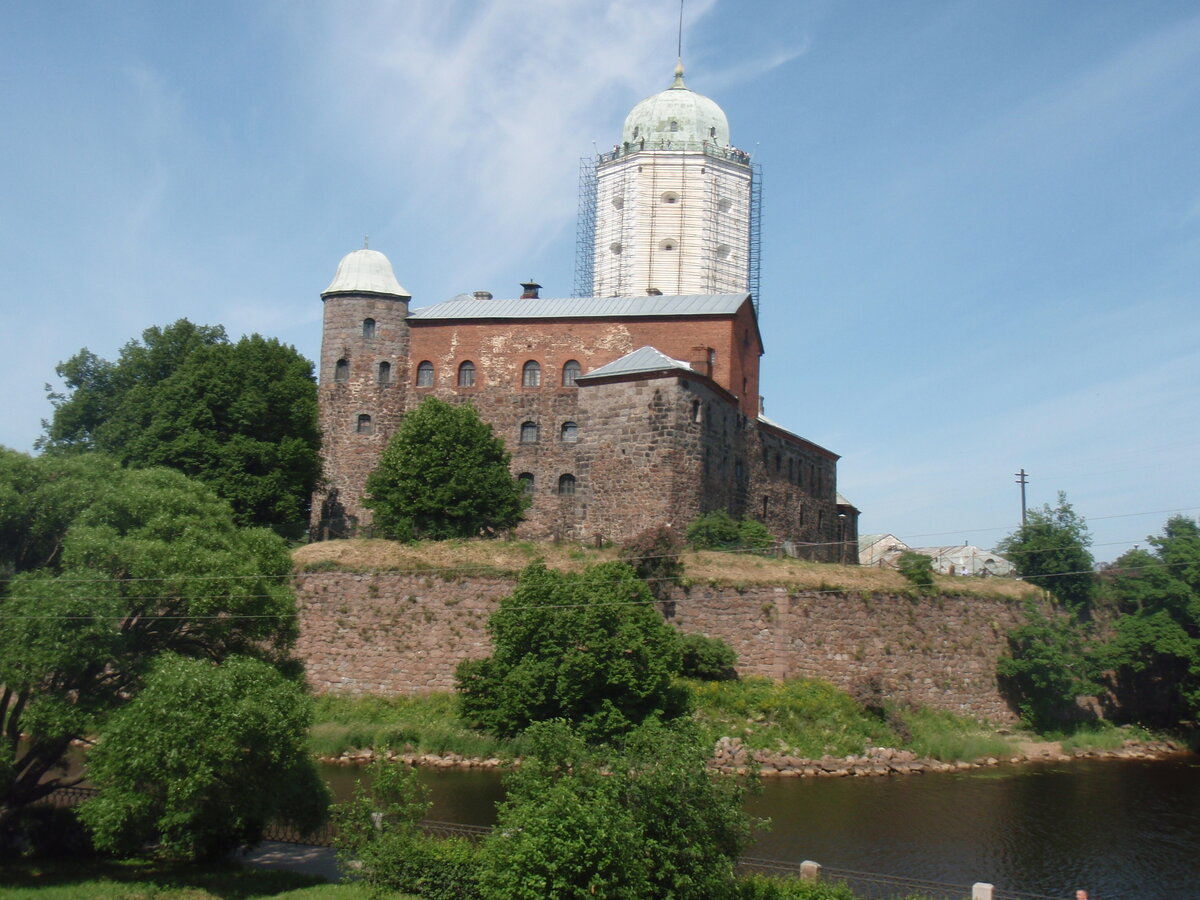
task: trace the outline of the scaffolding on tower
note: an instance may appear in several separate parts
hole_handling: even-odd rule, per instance
[[[580,160],[579,188],[574,285],[573,297],[590,297],[593,293],[594,253],[596,218],[596,196],[597,192],[596,161],[595,157],[585,157]]]
[[[756,314],[759,306],[761,247],[762,176],[761,164],[752,163],[751,168],[748,277],[748,286]]]

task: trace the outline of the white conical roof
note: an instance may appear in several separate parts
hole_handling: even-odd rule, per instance
[[[391,263],[385,255],[375,250],[364,248],[350,252],[342,258],[332,281],[322,294],[341,293],[370,293],[406,297],[412,297],[399,283],[395,277]]]
[[[668,89],[640,101],[628,115],[624,124],[622,142],[631,144],[636,150],[644,140],[646,149],[674,149],[699,148],[705,141],[711,146],[724,147],[730,143],[728,121],[722,109],[712,100],[687,88],[683,80],[683,68],[681,63],[676,66],[674,84]]]

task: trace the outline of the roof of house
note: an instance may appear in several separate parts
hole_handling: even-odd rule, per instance
[[[481,299],[469,294],[461,294],[437,304],[413,310],[408,318],[418,320],[478,319],[552,319],[575,318],[719,316],[735,314],[751,297],[748,293],[729,294],[616,297],[498,299]]]
[[[585,383],[591,379],[622,375],[629,375],[678,369],[695,372],[687,362],[670,358],[652,346],[644,346],[623,356],[584,375],[577,376],[576,381]]]

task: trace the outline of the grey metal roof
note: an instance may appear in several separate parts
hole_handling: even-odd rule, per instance
[[[820,445],[817,444],[810,440],[799,435],[787,428],[760,413],[757,418],[757,421],[779,431],[783,432],[793,438],[821,451],[829,454],[837,458],[837,454]]]
[[[733,294],[687,295],[599,298],[478,299],[472,295],[462,294],[437,304],[413,310],[409,319],[435,320],[442,319],[537,319],[729,315],[734,313],[750,298],[748,293]]]
[[[670,358],[651,346],[644,346],[618,359],[581,376],[577,376],[576,381],[586,383],[589,379],[617,375],[626,375],[674,369],[692,370],[688,363]]]

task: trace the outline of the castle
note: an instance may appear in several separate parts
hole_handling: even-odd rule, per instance
[[[405,414],[428,396],[471,403],[509,447],[513,470],[532,501],[518,533],[534,539],[623,540],[656,523],[684,526],[701,514],[719,509],[762,521],[796,556],[846,562],[856,559],[858,511],[837,494],[837,456],[763,416],[758,367],[764,348],[756,311],[758,176],[747,154],[731,146],[727,117],[716,103],[686,87],[681,64],[670,87],[638,103],[626,118],[621,141],[591,162],[584,177],[582,282],[592,296],[542,298],[539,284],[525,283],[519,299],[498,299],[483,290],[415,309],[384,254],[364,248],[345,255],[325,292],[319,391],[325,483],[313,498],[313,533],[319,537],[350,535],[371,520],[361,503],[366,479]]]

